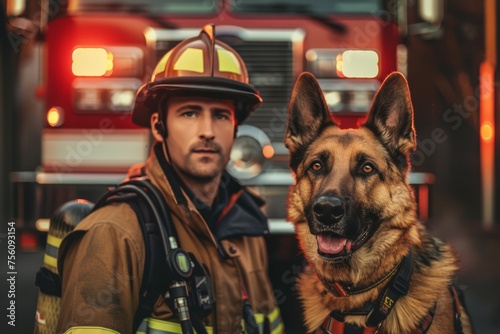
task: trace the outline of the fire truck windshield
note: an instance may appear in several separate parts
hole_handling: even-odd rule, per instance
[[[290,13],[319,14],[356,14],[373,13],[382,9],[383,0],[338,0],[334,1],[312,0],[233,0],[229,7],[235,12],[244,13],[281,13],[286,12]],[[70,2],[69,11],[73,13],[80,12],[99,11],[113,9],[114,11],[133,12],[131,11],[155,14],[173,14],[178,13],[201,14],[207,14],[217,12],[222,4],[222,1],[214,0],[174,0],[162,1],[150,0],[146,1],[142,0],[75,0]]]
[[[217,12],[221,2],[217,0],[171,0],[165,1],[149,0],[147,1],[141,0],[75,0],[70,2],[68,8],[71,13],[92,12],[107,10],[111,9],[115,12],[131,12],[146,13],[155,15],[160,14],[176,14],[180,13],[199,14],[207,14]]]
[[[312,13],[317,14],[360,14],[377,12],[381,9],[382,1],[378,0],[338,0],[334,1],[314,0],[275,0],[271,1],[265,0],[239,0],[234,2],[234,11],[238,12],[253,13],[278,13],[286,12],[310,14]]]

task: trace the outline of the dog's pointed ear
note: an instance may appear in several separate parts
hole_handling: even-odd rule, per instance
[[[293,90],[288,110],[288,122],[284,142],[285,145],[292,154],[302,151],[316,138],[325,126],[334,124],[332,120],[331,115],[320,86],[315,77],[311,73],[305,72],[298,77]]]
[[[393,157],[397,157],[401,155],[408,159],[411,153],[416,147],[416,138],[413,121],[413,108],[408,84],[404,76],[398,72],[393,72],[384,80],[375,97],[370,110],[367,121],[364,125],[373,131],[377,135]]]

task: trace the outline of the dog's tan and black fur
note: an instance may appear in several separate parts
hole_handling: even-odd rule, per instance
[[[289,106],[289,114],[285,144],[290,152],[290,166],[295,176],[295,185],[291,187],[288,202],[288,218],[294,223],[301,247],[310,265],[298,278],[298,291],[303,306],[306,325],[309,332],[323,333],[320,328],[332,311],[343,316],[345,323],[366,327],[367,315],[359,310],[375,303],[397,273],[404,258],[411,255],[411,274],[408,293],[402,295],[393,305],[389,302],[390,311],[385,319],[376,325],[379,333],[390,334],[417,333],[423,321],[432,321],[427,333],[432,334],[455,333],[454,318],[459,308],[462,312],[460,318],[464,333],[472,333],[469,317],[462,306],[454,307],[454,296],[450,288],[458,267],[457,260],[449,245],[429,235],[418,221],[413,193],[407,182],[411,152],[416,149],[416,138],[413,123],[413,109],[407,82],[401,73],[392,73],[379,88],[366,121],[359,129],[341,129],[332,119],[321,90],[314,76],[304,72],[296,82]],[[340,296],[338,286],[354,290],[365,288],[360,292]],[[361,315],[352,315],[352,310],[358,310]]]

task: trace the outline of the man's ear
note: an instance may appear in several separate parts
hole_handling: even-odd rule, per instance
[[[416,147],[416,138],[413,120],[413,108],[408,84],[404,76],[398,72],[394,72],[385,79],[378,91],[375,97],[369,113],[368,118],[364,126],[370,129],[376,134],[392,156],[397,157],[401,155],[408,159],[411,153]]]
[[[160,142],[164,141],[164,140],[166,136],[166,130],[165,126],[161,120],[159,118],[159,114],[154,112],[151,116],[150,121],[151,132],[155,140]]]

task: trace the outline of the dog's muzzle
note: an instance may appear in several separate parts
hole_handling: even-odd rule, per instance
[[[329,226],[334,225],[341,221],[345,214],[345,201],[340,198],[336,196],[327,195],[323,195],[316,199],[313,205],[313,213],[316,220],[325,226]]]
[[[351,219],[349,219],[347,199],[336,194],[324,194],[316,198],[313,202],[311,208],[313,219],[310,223],[310,229],[312,234],[316,235],[318,246],[318,253],[323,257],[333,260],[344,260],[351,255],[351,249],[354,241],[358,235],[358,224],[354,224]]]

